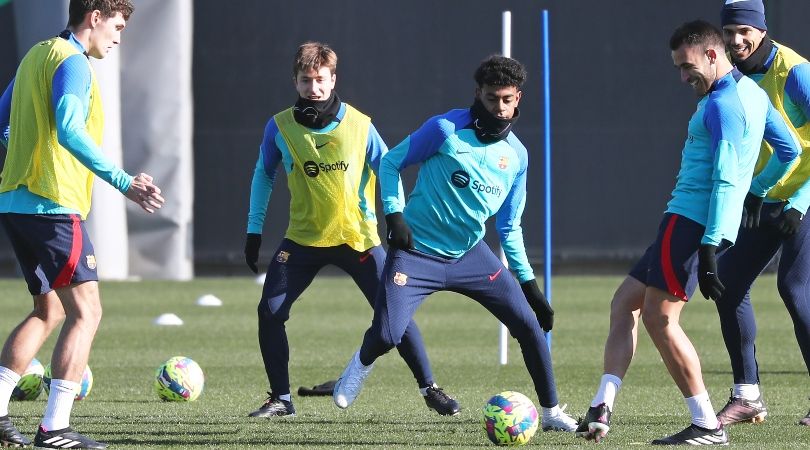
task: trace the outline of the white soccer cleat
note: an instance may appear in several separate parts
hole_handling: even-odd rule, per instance
[[[565,406],[564,406],[559,410],[558,414],[547,419],[544,417],[542,421],[542,431],[554,431],[575,432],[578,426],[578,422],[570,416],[564,412]]]
[[[363,366],[359,358],[359,351],[354,354],[346,368],[336,383],[333,394],[333,399],[336,405],[342,409],[348,408],[354,401],[362,389],[365,380],[371,372],[373,365],[367,366]]]

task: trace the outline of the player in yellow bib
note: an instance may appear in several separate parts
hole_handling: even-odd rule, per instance
[[[103,134],[103,114],[98,84],[88,58],[104,58],[119,41],[133,8],[129,0],[70,0],[68,27],[56,37],[37,43],[24,57],[12,81],[0,99],[0,141],[7,149],[0,185],[0,223],[8,236],[33,299],[34,309],[10,334],[0,355],[0,445],[16,447],[32,444],[14,426],[8,416],[8,401],[17,382],[49,335],[64,321],[51,358],[52,376],[47,406],[33,443],[36,448],[106,449],[104,444],[73,431],[68,424],[73,403],[102,313],[98,287],[97,265],[93,248],[84,226],[84,220],[90,209],[93,180],[96,175],[148,212],[154,212],[164,201],[148,174],[129,175],[106,158],[100,147]]]
[[[248,415],[252,417],[294,416],[289,377],[289,348],[285,326],[291,307],[323,267],[333,264],[349,274],[372,307],[385,259],[385,252],[380,245],[375,209],[376,175],[381,158],[388,150],[369,117],[340,100],[335,90],[337,55],[330,47],[316,42],[306,42],[299,47],[294,64],[294,81],[299,97],[295,105],[273,116],[267,124],[252,182],[245,251],[246,262],[254,273],[258,273],[258,256],[267,207],[279,164],[285,169],[291,198],[288,228],[269,265],[258,310],[260,347],[270,387],[269,396],[261,407]],[[460,411],[458,403],[435,384],[420,332],[412,319],[398,350],[414,375],[427,406],[443,415],[454,415]],[[331,395],[332,382],[326,382],[324,394]]]

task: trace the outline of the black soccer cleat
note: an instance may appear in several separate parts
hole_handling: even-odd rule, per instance
[[[587,440],[593,440],[598,443],[605,438],[610,428],[610,421],[611,413],[610,409],[604,402],[595,407],[590,407],[584,419],[581,420],[576,430],[576,436],[584,438]]]
[[[718,420],[726,426],[738,423],[759,423],[764,421],[768,413],[761,395],[755,400],[747,400],[740,397],[736,397],[732,395],[725,406],[717,414]]]
[[[443,389],[434,384],[428,387],[424,399],[428,408],[432,409],[441,415],[448,416],[453,416],[459,413],[461,408],[458,402],[443,391]]]
[[[721,422],[719,427],[713,430],[705,428],[692,424],[682,431],[671,436],[652,441],[651,445],[728,445],[729,441],[728,436]]]
[[[7,415],[0,418],[0,446],[16,448],[26,447],[31,445],[31,441],[21,434]]]
[[[107,449],[107,443],[98,442],[75,431],[69,427],[59,430],[47,431],[41,426],[40,426],[34,440],[34,449]]]
[[[260,417],[267,418],[271,417],[290,416],[290,417],[295,416],[295,409],[291,401],[282,400],[269,391],[268,394],[268,398],[260,408],[250,413],[248,417]]]

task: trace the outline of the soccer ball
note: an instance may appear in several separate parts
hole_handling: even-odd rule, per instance
[[[11,397],[14,400],[34,400],[39,396],[43,388],[43,381],[44,367],[35,357],[31,362],[13,390]]]
[[[482,409],[483,426],[489,439],[497,445],[524,445],[532,438],[538,427],[538,414],[537,410],[529,398],[520,393],[512,391],[505,391],[492,397]]]
[[[182,356],[176,356],[171,358],[158,367],[156,371],[154,387],[157,394],[163,401],[193,401],[197,399],[203,391],[204,385],[204,375],[202,370],[196,362],[189,358]]]
[[[81,379],[79,390],[75,396],[75,400],[82,400],[88,396],[93,386],[93,375],[89,366],[86,366]],[[43,382],[45,391],[49,394],[51,378],[51,366],[49,363],[45,368],[43,376]]]

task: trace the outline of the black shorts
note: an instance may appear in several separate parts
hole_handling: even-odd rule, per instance
[[[10,240],[29,290],[32,295],[38,295],[79,282],[98,280],[94,250],[81,217],[74,214],[49,214],[45,215],[6,213],[0,213],[0,221]]]

